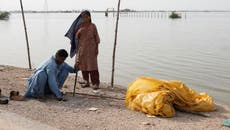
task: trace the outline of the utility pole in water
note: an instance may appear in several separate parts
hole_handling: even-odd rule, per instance
[[[30,54],[30,50],[28,38],[26,25],[24,13],[23,5],[22,0],[20,0],[21,9],[23,22],[24,26],[25,35],[26,39],[27,51],[28,55],[29,69],[32,69],[31,64]]]

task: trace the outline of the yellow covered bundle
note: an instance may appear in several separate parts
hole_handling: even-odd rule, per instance
[[[126,105],[129,109],[134,110],[141,111],[148,114],[153,115],[165,117],[171,117],[175,116],[175,111],[174,107],[184,110],[198,112],[205,112],[212,111],[216,110],[215,104],[213,102],[213,98],[208,95],[204,93],[199,93],[201,94],[196,93],[193,89],[188,88],[185,84],[180,81],[169,81],[161,80],[150,78],[139,78],[132,83],[131,83],[127,90],[126,97]]]

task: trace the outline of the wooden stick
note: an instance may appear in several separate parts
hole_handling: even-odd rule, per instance
[[[118,26],[119,22],[120,8],[120,2],[121,0],[118,1],[117,14],[117,18],[115,32],[114,49],[113,47],[113,55],[112,59],[113,57],[112,64],[112,69],[111,84],[112,89],[114,86],[114,78],[115,64],[115,57],[116,53],[117,39]]]
[[[76,94],[85,96],[89,96],[101,98],[108,99],[121,100],[125,100],[125,98],[119,98],[106,96],[100,95],[96,95],[83,93],[74,93]],[[73,94],[71,92],[67,92],[67,94]]]
[[[29,44],[27,32],[26,24],[25,20],[24,11],[23,7],[22,0],[20,0],[21,9],[23,21],[25,34],[26,39],[27,51],[28,55],[29,69],[32,69],[31,64],[30,54],[30,50],[29,47],[30,49]]]
[[[76,70],[75,79],[74,87],[73,94],[73,98],[75,96],[76,86],[78,75],[78,70]]]

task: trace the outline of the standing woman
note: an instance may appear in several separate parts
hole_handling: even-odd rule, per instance
[[[81,13],[72,24],[65,36],[69,38],[71,42],[70,41],[71,46],[70,51],[70,56],[71,58],[75,56],[76,54],[76,57],[75,68],[79,68],[82,72],[83,78],[85,81],[82,85],[83,88],[88,87],[90,87],[89,77],[90,78],[93,85],[93,89],[98,89],[100,84],[99,76],[97,59],[98,53],[98,44],[100,43],[100,39],[95,24],[92,23],[91,16],[90,12],[86,10]]]
[[[90,85],[89,79],[90,77],[93,87],[93,89],[99,89],[100,80],[99,79],[99,75],[97,58],[98,54],[98,46],[100,42],[100,39],[97,30],[96,25],[92,23],[90,11],[84,11],[80,14],[82,18],[82,22],[79,26],[79,28],[76,32],[75,35],[75,39],[77,39],[79,43],[79,44],[76,49],[77,50],[79,50],[76,53],[76,60],[75,67],[79,67],[79,68],[82,72],[83,79],[86,81],[82,84],[82,86],[83,88],[91,86]]]

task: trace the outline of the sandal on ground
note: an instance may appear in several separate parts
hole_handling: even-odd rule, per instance
[[[84,84],[82,84],[81,87],[83,88],[90,87],[90,84],[88,83]]]
[[[20,96],[18,91],[11,91],[10,94],[10,100],[19,101],[25,101],[25,97],[21,95]]]
[[[0,98],[0,104],[8,104],[9,102],[10,101],[6,98]]]
[[[9,103],[9,99],[4,96],[1,95],[1,88],[0,90],[0,104],[8,104]]]
[[[93,87],[93,90],[97,90],[100,89],[98,85],[93,85],[92,89]]]
[[[80,84],[86,84],[88,82],[82,81],[77,82]]]

